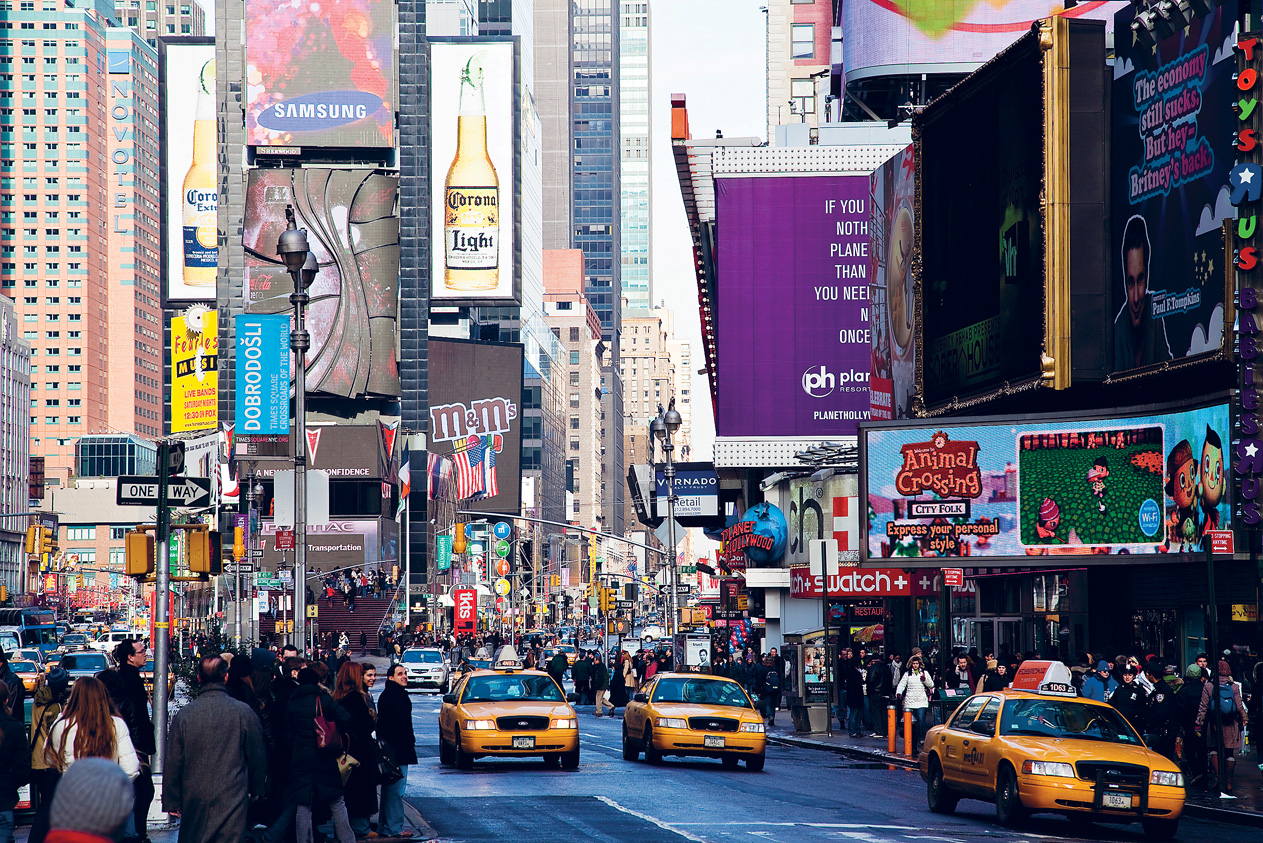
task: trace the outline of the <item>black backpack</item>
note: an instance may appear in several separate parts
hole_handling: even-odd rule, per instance
[[[765,687],[768,692],[776,692],[780,690],[781,680],[779,674],[774,668],[768,670],[764,682]]]

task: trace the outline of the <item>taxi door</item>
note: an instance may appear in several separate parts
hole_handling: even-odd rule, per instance
[[[457,718],[458,706],[445,703],[441,705],[439,720],[440,736],[441,741],[445,738],[454,738],[455,730],[454,725]],[[467,677],[460,679],[451,690],[450,694],[456,697],[458,701],[466,683]]]
[[[967,701],[957,711],[947,726],[938,733],[939,753],[945,777],[948,781],[960,781],[960,761],[966,743],[970,738],[969,726],[990,697],[984,696],[975,696]]]
[[[998,762],[999,748],[995,738],[1001,702],[1000,696],[988,697],[977,716],[969,726],[969,731],[963,743],[959,764],[961,781],[973,790],[986,790],[992,786]]]
[[[626,730],[628,734],[636,738],[643,734],[648,708],[648,703],[635,703],[633,700],[633,704],[626,707],[624,716],[626,721]],[[645,686],[640,689],[639,693],[645,694],[647,698],[652,699],[652,695],[657,683],[657,679],[650,679]]]

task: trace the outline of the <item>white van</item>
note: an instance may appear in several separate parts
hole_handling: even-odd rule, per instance
[[[116,646],[124,640],[138,638],[137,633],[125,630],[112,630],[103,634],[89,645],[91,649],[107,652],[112,652]]]

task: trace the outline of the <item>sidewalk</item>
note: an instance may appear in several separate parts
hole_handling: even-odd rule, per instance
[[[1204,819],[1263,828],[1263,772],[1259,768],[1259,755],[1256,744],[1247,755],[1237,761],[1232,797],[1222,798],[1218,795],[1189,790],[1186,797],[1185,814]],[[903,744],[902,734],[896,740],[896,753],[889,752],[886,738],[851,738],[844,729],[835,729],[833,734],[796,732],[788,721],[788,712],[778,712],[778,724],[768,729],[768,741],[773,744],[828,751],[854,758],[911,769],[918,768],[917,760],[902,754]]]

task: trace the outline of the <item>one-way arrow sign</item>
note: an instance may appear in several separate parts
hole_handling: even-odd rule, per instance
[[[154,476],[120,476],[118,480],[116,499],[116,505],[155,506],[158,502],[158,493],[159,479]],[[195,506],[208,501],[210,497],[210,480],[206,478],[178,477],[169,479],[168,498],[171,505],[185,507]]]

